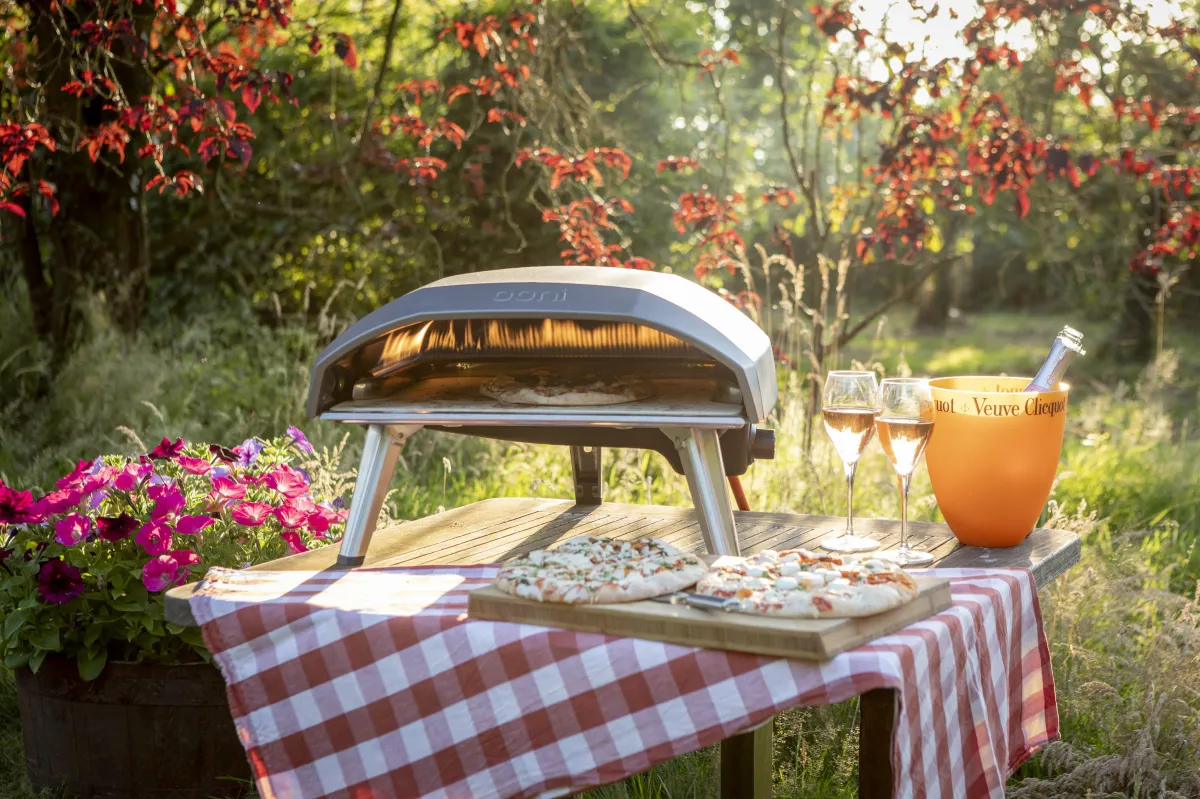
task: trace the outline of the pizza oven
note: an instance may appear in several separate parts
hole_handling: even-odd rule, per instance
[[[706,544],[713,554],[738,554],[739,548],[725,478],[744,473],[752,460],[774,456],[774,432],[758,426],[777,401],[777,388],[771,344],[765,333],[732,305],[699,285],[675,275],[601,267],[552,266],[497,270],[446,278],[406,294],[360,319],[324,349],[313,368],[307,405],[308,416],[367,426],[367,436],[338,563],[345,567],[361,565],[403,442],[421,427],[513,441],[570,446],[577,504],[598,504],[601,500],[600,464],[603,447],[636,447],[659,451],[676,472],[686,475]],[[651,396],[619,404],[587,406],[514,404],[490,398],[480,390],[499,376],[531,384],[547,379],[578,384],[622,378],[652,387]]]

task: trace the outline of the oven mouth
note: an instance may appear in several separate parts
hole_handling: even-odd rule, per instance
[[[623,366],[622,371],[629,371],[633,361],[669,361],[711,364],[713,360],[699,349],[676,337],[648,326],[625,322],[541,318],[537,319],[469,319],[424,321],[390,332],[384,339],[376,362],[369,370],[371,378],[377,380],[394,376],[421,362],[452,365],[483,364],[497,360],[508,362],[535,360],[587,359],[595,362],[590,368],[610,371],[611,365]]]

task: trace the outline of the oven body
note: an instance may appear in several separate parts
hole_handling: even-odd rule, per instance
[[[752,321],[713,292],[675,275],[608,268],[571,266],[496,270],[447,278],[406,294],[353,324],[321,353],[313,367],[307,409],[310,416],[367,426],[367,437],[339,558],[342,567],[361,565],[403,442],[422,427],[508,440],[571,446],[577,503],[599,504],[601,451],[606,446],[640,447],[660,451],[675,470],[686,475],[707,546],[714,554],[737,554],[739,550],[725,476],[742,474],[755,458],[774,457],[774,433],[758,426],[776,402],[777,387],[770,339]],[[621,404],[579,407],[513,405],[488,398],[480,389],[498,374],[533,380],[538,374],[581,378],[622,375],[654,387],[651,397]]]

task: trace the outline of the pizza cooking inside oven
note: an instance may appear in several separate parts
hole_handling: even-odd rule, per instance
[[[647,381],[625,376],[603,377],[595,375],[572,376],[543,373],[499,375],[481,387],[481,392],[488,397],[507,403],[527,405],[558,406],[590,406],[619,404],[647,398],[655,394],[654,386]]]
[[[783,551],[765,550],[746,558],[724,558],[716,563],[694,589],[700,594],[740,600],[740,610],[749,613],[802,618],[841,618],[873,615],[907,603],[917,596],[918,588],[911,576],[897,565],[882,558],[848,557],[797,549]]]
[[[537,550],[511,560],[502,567],[496,579],[496,587],[509,594],[537,601],[571,604],[598,604],[628,602],[673,593],[696,583],[707,571],[705,564],[694,555],[683,552],[656,538],[646,537],[631,541],[580,535],[552,549]]]

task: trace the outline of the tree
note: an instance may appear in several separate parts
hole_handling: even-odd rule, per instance
[[[60,351],[68,349],[82,296],[100,292],[118,320],[131,328],[141,316],[148,266],[146,210],[160,193],[190,196],[231,168],[246,199],[203,200],[240,236],[267,213],[297,220],[273,245],[275,266],[255,266],[253,285],[294,272],[331,302],[339,280],[354,280],[363,262],[350,257],[328,280],[311,280],[309,224],[321,226],[319,248],[378,253],[452,270],[546,259],[627,267],[687,269],[770,326],[774,285],[789,273],[798,281],[789,300],[808,319],[807,346],[813,370],[986,234],[971,220],[984,216],[1024,227],[1063,208],[1077,209],[1092,181],[1116,181],[1162,200],[1163,215],[1127,258],[1133,273],[1179,269],[1200,246],[1200,216],[1192,206],[1197,31],[1182,19],[1164,25],[1120,0],[989,0],[951,27],[958,49],[930,57],[928,43],[893,36],[886,25],[863,23],[860,7],[839,1],[802,9],[778,0],[739,0],[703,9],[606,2],[469,6],[412,30],[418,12],[391,0],[379,9],[382,35],[355,38],[320,18],[299,31],[287,0],[225,6],[198,0],[182,12],[171,3],[8,2],[0,62],[9,67],[0,101],[0,214],[8,213],[8,242],[19,250],[42,335]],[[373,58],[362,78],[329,81],[351,99],[310,97],[316,115],[284,118],[285,107],[263,105],[305,93],[290,68],[330,46],[346,70]],[[250,170],[256,133],[269,120],[281,152],[327,117],[329,140],[288,156],[306,178],[299,192],[277,177],[278,163]],[[953,11],[915,0],[896,4],[920,24],[953,16]],[[1080,120],[1111,131],[1082,141],[1061,132]],[[421,52],[404,74],[392,77],[400,45]],[[1036,51],[1025,54],[1012,38],[1021,26],[1032,31]],[[1032,103],[1028,84],[1054,84]],[[615,108],[638,103],[642,113],[622,116]],[[272,192],[291,191],[286,204],[268,202]]]

